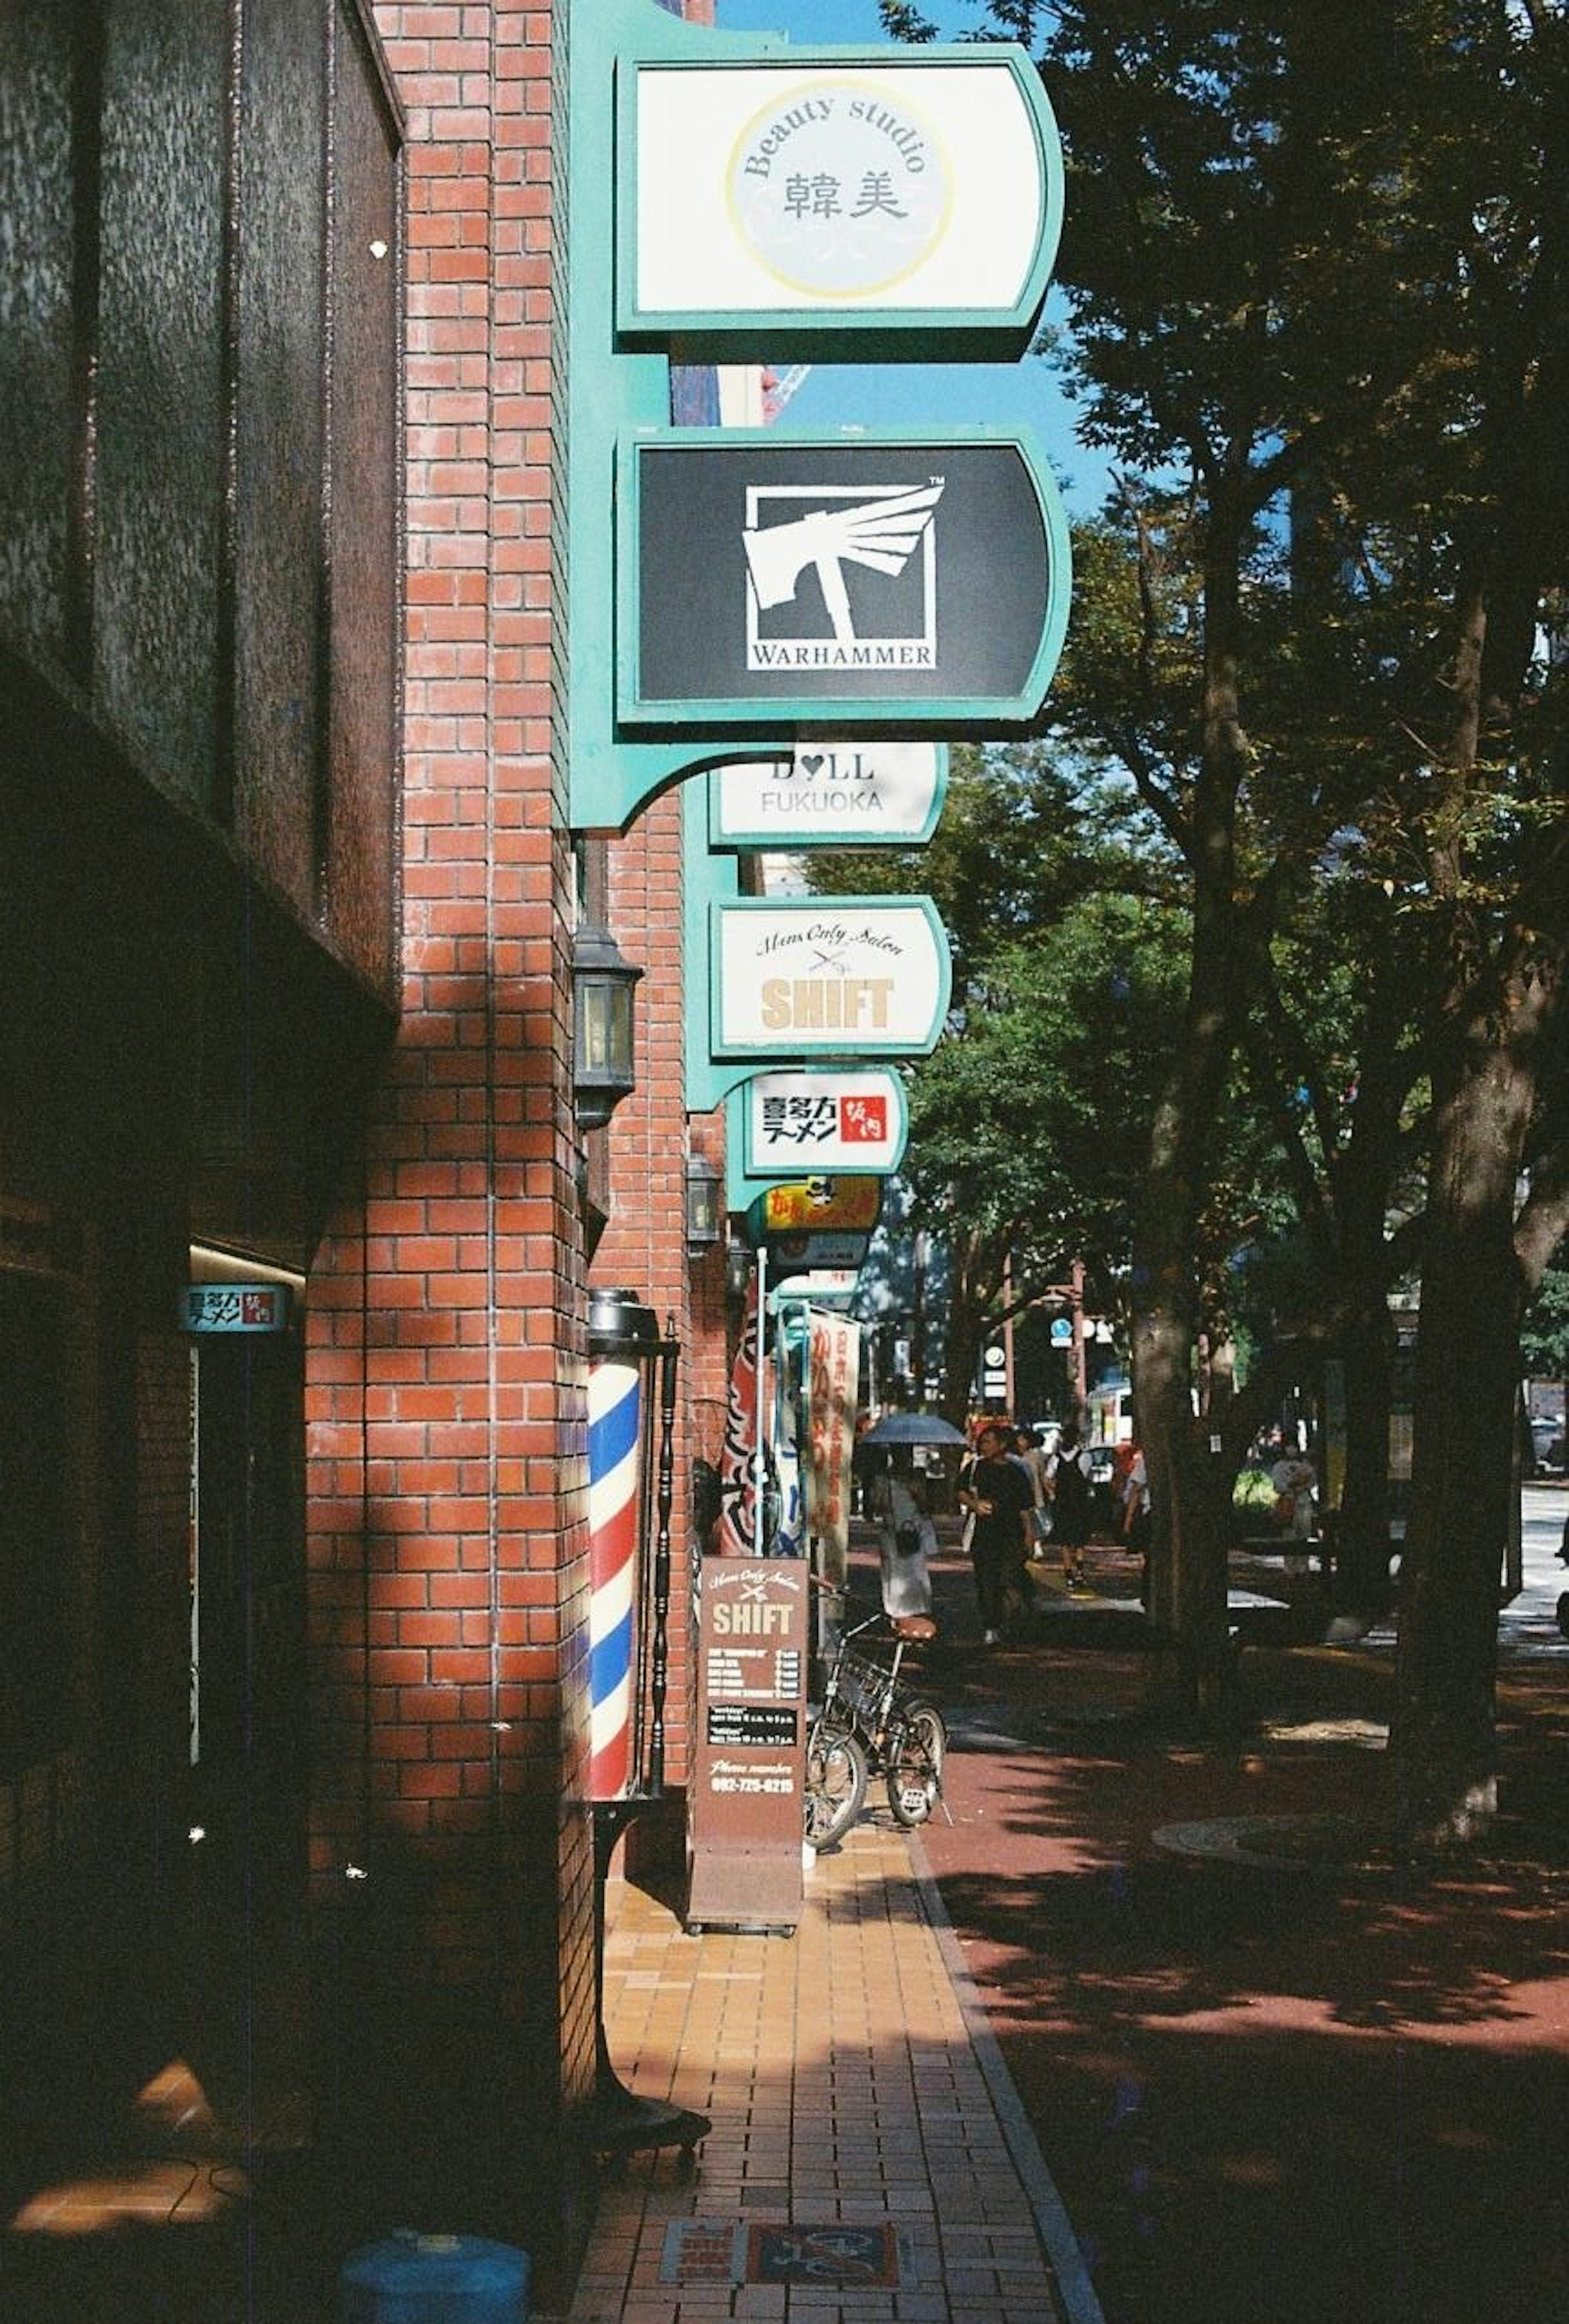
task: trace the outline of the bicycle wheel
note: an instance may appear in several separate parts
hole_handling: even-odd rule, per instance
[[[827,1726],[820,1716],[812,1725],[807,1745],[804,1804],[806,1841],[817,1851],[829,1847],[852,1825],[863,1805],[867,1781],[866,1757],[859,1739],[846,1729]]]
[[[928,1818],[940,1794],[947,1734],[940,1714],[931,1704],[917,1703],[903,1713],[898,1747],[888,1766],[886,1778],[889,1804],[897,1821],[906,1828],[915,1828]]]

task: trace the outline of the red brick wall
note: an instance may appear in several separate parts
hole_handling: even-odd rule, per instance
[[[557,2113],[585,2088],[593,2065],[592,1901],[586,1818],[568,1805],[582,1736],[583,1304],[569,1091],[569,856],[561,807],[565,745],[550,651],[556,598],[550,496],[558,285],[552,246],[552,9],[499,4],[377,7],[408,125],[406,747],[403,769],[403,1021],[366,1134],[362,1182],[337,1216],[309,1281],[307,1397],[310,1644],[315,1768],[310,1861],[325,1996],[345,2043],[337,2077],[345,2119],[403,2163],[429,2218],[441,2193],[494,2232],[533,2211],[547,2236],[573,2200]]]
[[[690,1275],[685,1245],[685,1172],[687,1144],[684,1076],[681,812],[678,789],[647,807],[627,835],[609,847],[607,898],[610,924],[624,954],[645,971],[636,994],[637,1088],[618,1108],[609,1126],[611,1213],[591,1270],[596,1285],[632,1288],[679,1343],[671,1575],[666,1776],[670,1786],[685,1784],[687,1771],[689,1483],[692,1450]]]
[[[729,1378],[725,1300],[726,1257],[724,1241],[692,1268],[691,1348],[688,1373],[694,1454],[716,1464],[721,1452]],[[694,1151],[702,1153],[722,1174],[725,1167],[725,1113],[722,1108],[711,1114],[690,1117],[689,1138]]]

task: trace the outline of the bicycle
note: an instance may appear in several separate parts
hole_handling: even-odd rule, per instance
[[[877,1611],[841,1633],[828,1669],[823,1704],[808,1734],[805,1793],[806,1840],[815,1851],[826,1849],[848,1830],[861,1812],[871,1775],[882,1775],[891,1812],[901,1826],[911,1830],[928,1820],[941,1795],[943,1766],[947,1744],[946,1727],[937,1706],[900,1683],[900,1674],[909,1639],[900,1628]],[[854,1643],[881,1626],[892,1634],[891,1663],[879,1662]]]

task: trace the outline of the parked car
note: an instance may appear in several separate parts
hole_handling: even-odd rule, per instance
[[[1112,1493],[1116,1447],[1109,1443],[1093,1443],[1086,1448],[1089,1455],[1089,1478],[1094,1524],[1101,1527],[1111,1526],[1113,1513]]]
[[[1533,1416],[1529,1422],[1531,1453],[1529,1473],[1537,1476],[1560,1472],[1565,1468],[1565,1426],[1562,1419],[1550,1416]]]

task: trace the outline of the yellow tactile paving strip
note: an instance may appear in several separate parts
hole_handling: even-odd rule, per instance
[[[683,2324],[727,2317],[868,2324],[1058,2324],[1065,2316],[1041,2235],[948,1962],[951,1941],[931,1922],[904,1836],[888,1820],[866,1820],[808,1874],[806,1906],[795,1938],[686,1933],[669,1912],[636,1889],[613,1883],[605,1981],[605,2028],[618,2076],[641,2097],[670,2098],[712,2118],[695,2173],[683,2177],[675,2155],[639,2156],[606,2183],[569,2324]],[[669,2284],[660,2281],[669,2223],[688,2218],[730,2225],[760,2219],[807,2225],[894,2221],[902,2236],[907,2265],[899,2289]]]

